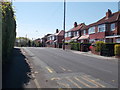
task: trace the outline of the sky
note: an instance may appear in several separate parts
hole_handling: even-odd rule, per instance
[[[31,38],[35,39],[40,38],[49,33],[53,34],[54,32],[55,34],[56,29],[63,30],[63,2],[14,2],[13,4],[15,12],[17,24],[17,37],[24,37],[27,35],[28,38],[33,39]],[[110,9],[113,13],[118,11],[118,3],[116,2],[67,2],[66,5],[66,31],[72,28],[74,23],[75,22],[79,23],[77,24],[84,23],[87,25],[95,22],[105,16],[108,9]]]

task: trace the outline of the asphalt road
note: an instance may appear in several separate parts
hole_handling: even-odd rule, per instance
[[[97,57],[97,58],[81,54],[77,54],[72,52],[68,50],[64,50],[52,48],[47,48],[30,47],[26,48],[23,48],[26,53],[27,53],[27,57],[32,59],[32,63],[34,63],[34,66],[32,67],[36,67],[36,70],[39,74],[40,70],[46,74],[42,75],[41,74],[42,78],[48,77],[46,78],[49,79],[52,81],[57,82],[53,85],[55,85],[59,84],[60,87],[79,88],[109,88],[118,87],[118,64],[117,59],[115,60],[109,60]],[[40,78],[40,74],[36,75],[36,77],[37,79],[38,77],[38,82],[43,88],[44,86],[44,85],[42,86],[42,83],[40,83],[41,79]],[[47,85],[46,86],[47,88]]]

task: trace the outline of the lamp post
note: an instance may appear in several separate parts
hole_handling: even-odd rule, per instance
[[[66,0],[64,0],[64,16],[63,27],[64,33],[63,46],[63,50],[65,50],[65,23],[66,11]]]

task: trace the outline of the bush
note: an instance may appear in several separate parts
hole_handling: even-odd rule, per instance
[[[75,50],[79,51],[80,49],[80,43],[70,43],[71,45],[71,50]]]
[[[94,44],[96,44],[96,50],[97,52],[101,52],[103,48],[104,50],[105,46],[105,43],[102,41],[98,41]]]
[[[114,47],[114,52],[116,56],[120,56],[120,44],[116,44]]]
[[[114,56],[114,45],[116,44],[112,43],[107,44],[109,43],[105,43],[105,48],[102,48],[101,55],[104,56]]]

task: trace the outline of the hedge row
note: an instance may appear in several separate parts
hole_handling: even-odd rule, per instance
[[[114,43],[105,43],[101,41],[99,41],[95,43],[96,50],[98,53],[99,51],[101,55],[104,56],[111,56],[120,55],[120,44]]]
[[[7,62],[9,57],[10,56],[13,49],[16,36],[16,21],[14,17],[14,12],[12,6],[13,5],[9,2],[2,2],[4,1],[0,2],[2,6],[2,58],[3,62]]]

